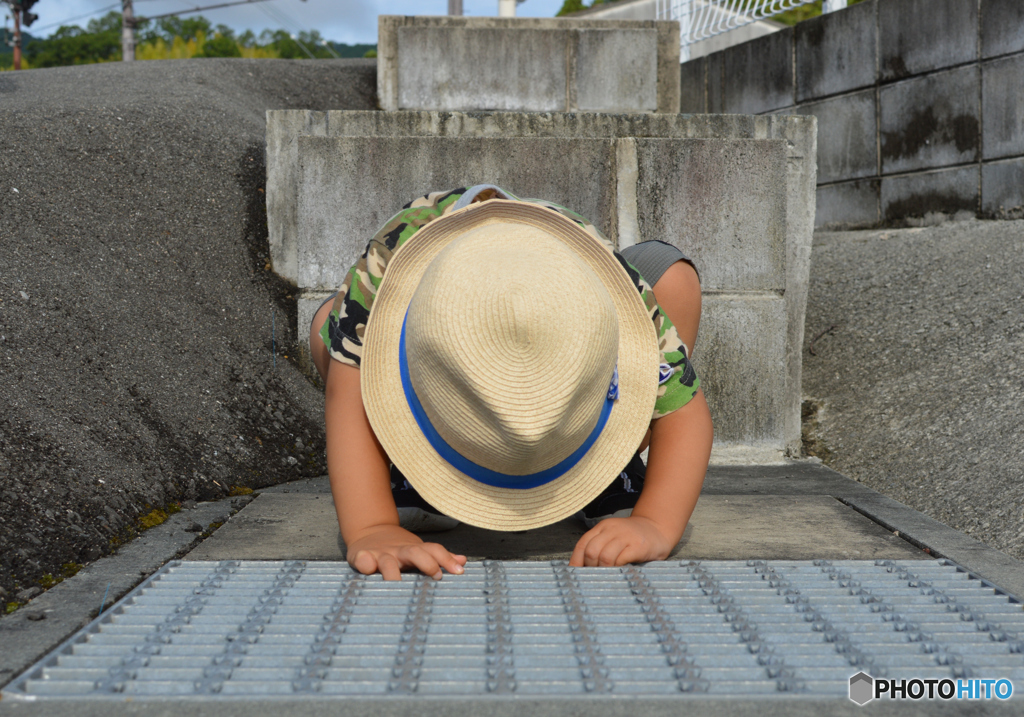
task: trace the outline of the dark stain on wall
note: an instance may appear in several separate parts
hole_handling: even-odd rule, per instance
[[[958,153],[971,152],[975,155],[971,159],[977,159],[980,131],[977,117],[970,115],[958,115],[950,119],[937,117],[934,106],[928,106],[915,111],[904,127],[897,131],[882,133],[882,151],[883,159],[899,159],[916,156],[927,147],[954,144]]]
[[[896,224],[907,218],[919,218],[931,213],[954,214],[963,210],[977,212],[976,198],[968,197],[951,192],[936,191],[910,195],[897,201],[892,202],[886,206],[884,221],[888,225]]]

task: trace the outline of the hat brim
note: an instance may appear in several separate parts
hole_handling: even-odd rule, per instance
[[[651,422],[657,391],[659,356],[657,335],[642,297],[616,257],[595,238],[565,216],[539,205],[506,200],[491,200],[479,203],[432,221],[410,238],[391,258],[372,306],[365,333],[361,369],[361,395],[372,428],[389,457],[424,499],[447,515],[474,526],[494,530],[524,530],[551,524],[574,514],[599,495],[631,459]],[[581,460],[565,474],[544,485],[527,489],[499,488],[483,484],[458,471],[436,452],[420,429],[403,393],[399,364],[399,343],[402,323],[419,282],[431,261],[453,240],[473,228],[492,222],[521,223],[542,229],[577,253],[602,281],[615,306],[619,326],[618,369],[620,394],[598,439]]]

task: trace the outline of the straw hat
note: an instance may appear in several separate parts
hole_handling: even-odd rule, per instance
[[[423,498],[450,517],[490,530],[522,530],[546,525],[572,515],[600,494],[630,460],[650,423],[657,391],[659,355],[656,333],[643,300],[613,253],[564,215],[531,203],[495,199],[474,204],[428,223],[413,236],[391,258],[367,322],[361,368],[361,393],[372,428],[389,456]]]

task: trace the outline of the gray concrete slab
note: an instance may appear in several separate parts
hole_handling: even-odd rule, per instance
[[[879,223],[880,181],[876,179],[865,179],[822,186],[817,189],[817,193],[815,224],[816,228],[830,228],[841,229],[864,228],[875,226]]]
[[[555,29],[538,29],[531,32],[517,32],[502,28],[460,28],[456,31],[427,26],[398,27],[398,109],[454,110],[567,111],[567,78],[566,47],[570,37],[570,31]],[[490,63],[480,62],[484,57],[493,57],[495,61]],[[642,104],[635,110],[650,109]]]
[[[378,93],[382,108],[391,112],[399,109],[548,111],[679,112],[679,26],[676,22],[652,21],[420,16],[380,16],[378,46]]]
[[[747,355],[733,348],[751,344],[749,337],[731,341],[726,335],[735,323],[715,327],[717,312],[707,310],[704,333],[722,340],[700,343],[719,377],[704,384],[715,413],[719,442],[774,444],[774,456],[757,455],[756,461],[777,460],[798,446],[801,346],[812,225],[814,121],[801,118],[771,118],[751,137],[707,137],[720,124],[677,115],[670,119],[640,120],[641,116],[586,115],[515,118],[502,114],[478,116],[437,113],[397,113],[391,117],[396,127],[417,135],[348,136],[352,132],[373,130],[380,118],[328,114],[328,137],[298,137],[299,182],[297,255],[301,332],[318,304],[341,284],[344,275],[381,224],[414,194],[490,181],[520,196],[544,197],[576,210],[602,227],[621,248],[641,239],[663,239],[677,245],[697,262],[708,294],[728,292],[730,312],[746,300],[752,304],[742,312],[747,336],[765,336],[758,353]],[[753,436],[741,434],[757,412],[746,409],[750,386],[760,395],[759,405],[776,411]],[[722,366],[740,369],[748,366],[759,371],[742,379],[724,375]],[[730,350],[737,360],[716,360],[707,353],[711,345]],[[756,330],[749,321],[761,316],[772,322]],[[785,308],[781,324],[771,302],[775,299]],[[374,197],[374,201],[339,202],[340,197]],[[369,167],[369,172],[352,172],[354,166]],[[332,130],[335,120],[348,125]],[[430,119],[430,129],[416,124]],[[447,127],[459,119],[461,128]]]
[[[670,558],[703,560],[718,559],[927,559],[931,557],[826,493],[805,493],[780,495],[723,493],[702,495],[685,534]],[[187,555],[185,560],[344,560],[344,547],[339,538],[336,516],[326,480],[304,481],[288,494],[283,487],[262,494],[245,509],[232,517],[223,527]],[[544,560],[567,559],[586,528],[580,521],[571,518],[544,528],[513,533],[483,530],[465,524],[446,532],[420,534],[423,539],[440,543],[453,552],[466,555],[470,560]],[[837,481],[824,480],[821,485],[834,488]]]
[[[899,533],[900,537],[928,552],[930,556],[950,559],[1019,598],[1024,598],[1024,564],[1017,560],[915,510],[821,465],[806,460],[780,466],[739,467],[717,466],[710,467],[701,496],[724,495],[744,495],[799,496],[811,494],[829,495],[848,505],[888,530]]]
[[[897,2],[880,2],[878,8],[880,76],[882,80],[893,80],[943,67],[948,67],[976,59],[978,47],[978,3],[961,0],[901,0]]]
[[[298,245],[298,284],[303,288],[335,290],[377,229],[400,208],[417,195],[489,181],[524,197],[541,197],[572,208],[601,227],[615,226],[615,143],[610,139],[511,137],[448,138],[444,137],[300,137],[298,141],[300,163]]]
[[[987,160],[1024,154],[1024,95],[1021,91],[1021,79],[1024,75],[1024,53],[982,64],[982,110],[983,158]],[[1024,36],[1019,28],[1024,27],[1023,21],[1018,27],[1019,35]]]
[[[812,115],[818,118],[817,167],[817,179],[821,183],[875,176],[878,169],[878,156],[875,90],[873,88],[852,94],[802,105],[796,110],[799,114]]]
[[[1017,0],[981,0],[981,58],[986,59],[1001,55],[1024,50],[1024,33],[1020,32],[1024,24],[1024,5]]]
[[[707,61],[703,57],[692,61],[683,63],[680,69],[680,111],[684,113],[707,113]]]
[[[712,112],[720,111],[732,114],[757,114],[795,105],[794,83],[792,69],[793,27],[782,30],[724,50],[720,53],[723,57],[722,109],[711,108]]]
[[[981,171],[982,183],[982,214],[987,217],[1002,219],[1024,218],[1024,158],[984,164]]]
[[[624,29],[589,32],[577,32],[575,36],[575,99],[570,95],[569,109],[596,112],[626,112],[655,111],[658,107],[658,38],[655,29]],[[532,83],[535,76],[526,75]]]
[[[184,554],[201,541],[203,532],[213,524],[223,522],[240,503],[225,500],[201,504],[172,515],[162,524],[147,531],[114,554],[87,565],[72,577],[61,582],[10,615],[0,618],[0,687],[6,683],[72,633],[85,625],[96,616],[102,604],[111,605],[167,562]],[[188,530],[196,526],[202,530]]]
[[[881,214],[884,222],[895,222],[911,218],[920,218],[932,213],[954,216],[959,212],[975,213],[978,207],[979,177],[979,165],[896,177],[884,177],[881,181]]]
[[[836,13],[831,13],[807,20],[795,26],[795,55],[796,101],[800,102],[845,92],[874,84],[876,77],[876,47],[877,39],[876,20],[877,0],[869,0]]]
[[[708,401],[715,427],[716,444],[728,444],[754,452],[761,448],[766,453],[774,448],[777,461],[784,431],[785,372],[780,370],[780,359],[785,353],[786,329],[785,299],[777,294],[744,292],[740,294],[712,293],[703,296],[700,335],[693,353],[693,362]]]
[[[978,86],[980,74],[977,64],[912,79],[884,87],[879,92],[879,121],[882,175],[961,164],[979,159],[981,118]]]
[[[786,152],[783,140],[706,140],[681,143],[668,139],[637,139],[636,144],[638,175],[636,194],[639,236],[646,240],[661,240],[675,245],[695,260],[704,292],[782,292],[786,285],[786,195],[783,187],[769,193],[756,189],[786,174]]]

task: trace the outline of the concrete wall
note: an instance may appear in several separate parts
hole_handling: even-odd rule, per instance
[[[637,112],[679,112],[679,25],[673,22],[520,18],[379,16],[378,96],[384,110],[491,110],[541,112],[564,111]]]
[[[863,227],[912,221],[932,213],[968,213],[982,217],[1019,217],[1024,215],[1024,33],[1024,4],[1018,0],[871,0],[801,23],[796,27],[681,65],[682,112],[811,114],[819,119],[817,227]]]
[[[799,446],[800,370],[814,200],[815,120],[801,117],[698,117],[675,115],[640,115],[398,112],[268,112],[268,202],[283,216],[295,216],[291,246],[278,245],[279,256],[296,256],[300,327],[306,325],[320,300],[337,287],[368,239],[395,210],[419,193],[488,180],[524,196],[541,196],[573,208],[594,221],[622,248],[642,239],[661,239],[677,245],[696,260],[705,294],[701,333],[694,356],[716,421],[716,455],[751,460],[773,459]]]

